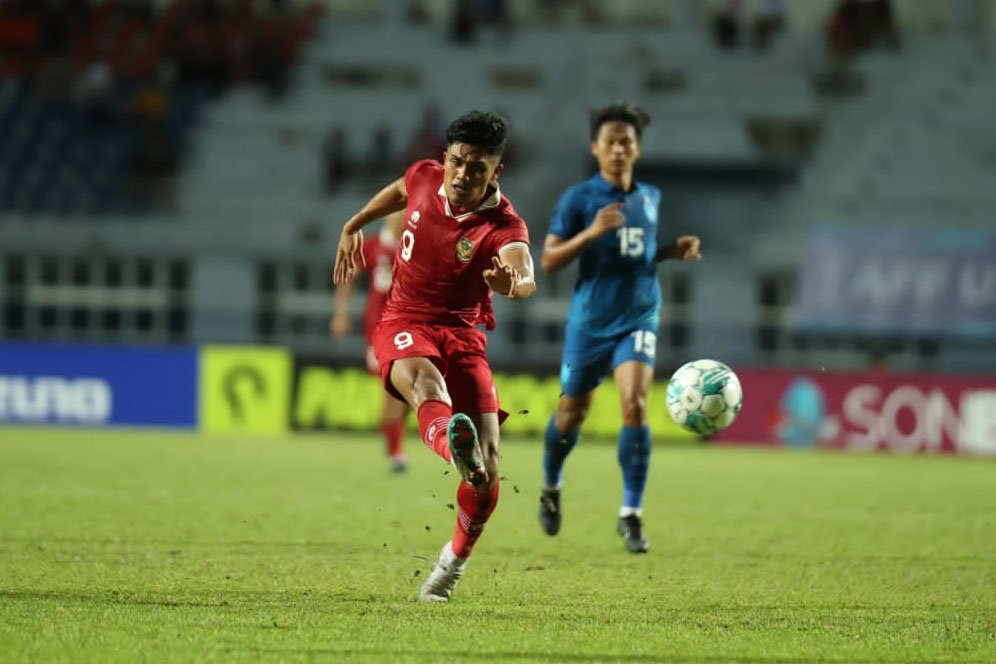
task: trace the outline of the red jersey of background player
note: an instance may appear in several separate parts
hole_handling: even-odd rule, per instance
[[[470,326],[480,323],[493,330],[492,294],[481,274],[492,267],[492,259],[503,247],[516,242],[529,243],[528,229],[511,204],[496,188],[475,211],[467,213],[451,208],[443,188],[444,165],[431,160],[415,162],[404,175],[408,201],[389,295],[382,319]]]
[[[363,320],[363,334],[369,345],[372,338],[374,330],[381,317],[386,304],[392,280],[393,265],[397,248],[397,244],[389,232],[384,231],[370,238],[364,243],[363,252],[366,268],[369,273],[369,280],[367,302]]]

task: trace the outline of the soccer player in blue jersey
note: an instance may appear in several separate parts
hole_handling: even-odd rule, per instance
[[[551,274],[579,257],[580,267],[567,320],[561,368],[562,397],[546,428],[543,463],[544,479],[539,514],[542,528],[550,536],[558,534],[561,524],[560,499],[563,463],[577,442],[596,387],[610,370],[619,388],[623,425],[618,438],[618,459],[622,472],[624,490],[617,528],[630,553],[644,553],[649,547],[642,528],[642,502],[652,445],[646,414],[646,397],[653,378],[661,294],[655,264],[666,259],[699,260],[699,237],[684,234],[666,246],[657,244],[660,192],[656,187],[634,180],[634,165],[640,155],[640,138],[651,117],[636,105],[624,102],[591,111],[591,150],[600,171],[588,180],[572,186],[562,196],[553,215],[541,256],[542,269]]]

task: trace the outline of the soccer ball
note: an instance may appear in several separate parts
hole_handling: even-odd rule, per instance
[[[673,420],[687,430],[704,435],[713,434],[729,426],[741,409],[743,396],[740,382],[735,373],[723,363],[709,359],[699,359],[681,366],[672,376],[667,386],[666,401],[668,410]]]

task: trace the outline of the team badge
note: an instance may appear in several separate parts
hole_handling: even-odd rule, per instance
[[[420,219],[420,213],[418,210],[414,210],[411,215],[409,221],[412,227],[416,227]]]
[[[463,263],[467,263],[472,259],[474,246],[472,241],[465,237],[462,237],[457,244],[456,251],[457,258]]]
[[[656,223],[657,219],[657,208],[650,196],[644,195],[644,210],[646,218],[652,223]]]

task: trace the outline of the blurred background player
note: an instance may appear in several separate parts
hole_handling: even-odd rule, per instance
[[[527,226],[501,192],[498,183],[508,131],[506,121],[499,114],[474,111],[455,120],[448,126],[443,164],[430,160],[415,161],[403,176],[377,193],[343,228],[335,260],[334,281],[338,285],[354,277],[363,262],[363,226],[382,216],[405,208],[405,220],[387,304],[374,334],[374,346],[386,389],[416,410],[423,442],[459,470],[462,479],[457,490],[458,516],[453,538],[443,546],[438,560],[419,592],[421,601],[448,601],[465,568],[466,561],[496,505],[499,493],[499,404],[486,351],[487,337],[478,325],[494,329],[493,291],[514,299],[528,298],[536,292]]]
[[[387,216],[379,233],[366,240],[363,246],[364,266],[369,276],[367,301],[363,321],[363,333],[366,344],[365,359],[367,370],[374,375],[379,375],[379,368],[372,342],[373,332],[380,319],[386,303],[393,275],[393,267],[404,216],[400,211]],[[381,412],[380,429],[384,439],[391,468],[395,473],[404,473],[407,469],[407,462],[403,449],[404,426],[408,409],[406,404],[384,391]],[[352,291],[352,282],[345,282],[338,285],[335,291],[335,310],[330,322],[330,332],[337,338],[344,337],[351,330],[351,319],[349,313],[349,302]]]
[[[592,111],[590,122],[591,151],[600,171],[587,180],[568,188],[557,205],[546,236],[541,260],[544,271],[552,274],[580,256],[580,270],[568,314],[561,368],[562,397],[546,428],[543,463],[544,485],[541,495],[539,516],[543,530],[551,536],[558,534],[561,523],[560,497],[563,463],[577,441],[595,389],[610,369],[619,388],[623,425],[618,438],[618,459],[622,472],[624,492],[617,527],[631,553],[644,553],[649,545],[642,531],[642,499],[648,471],[651,441],[646,412],[646,396],[653,377],[661,295],[655,263],[667,258],[699,259],[699,237],[682,235],[671,246],[657,246],[659,194],[658,188],[634,180],[634,165],[639,157],[641,133],[651,120],[648,114],[633,104],[622,102]]]

